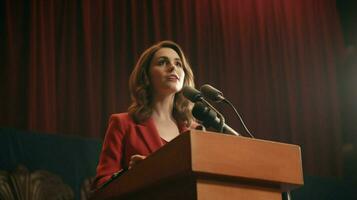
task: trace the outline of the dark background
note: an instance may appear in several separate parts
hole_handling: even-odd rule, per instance
[[[355,177],[356,155],[356,133],[357,93],[355,89],[357,73],[356,64],[357,30],[356,2],[352,0],[293,0],[228,0],[138,1],[74,1],[70,0],[54,1],[14,1],[8,0],[1,3],[0,86],[0,126],[32,131],[100,138],[104,136],[108,118],[111,113],[125,112],[130,102],[128,94],[128,77],[140,53],[148,47],[161,40],[170,39],[180,44],[186,53],[195,74],[197,87],[205,83],[209,83],[222,90],[225,95],[238,108],[250,129],[257,138],[297,144],[302,147],[304,173],[310,175],[341,177]],[[227,122],[238,131],[244,132],[230,108],[221,107],[227,117]]]

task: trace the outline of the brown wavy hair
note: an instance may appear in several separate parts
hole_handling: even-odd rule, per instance
[[[194,87],[194,77],[190,66],[180,46],[174,42],[170,41],[161,41],[144,51],[141,55],[135,66],[135,67],[130,76],[129,83],[129,88],[132,102],[128,109],[129,115],[133,118],[136,123],[140,123],[146,120],[151,117],[153,110],[152,105],[153,91],[152,86],[150,82],[149,73],[150,65],[155,53],[162,48],[170,48],[177,52],[182,62],[185,75],[183,86],[189,86]],[[173,116],[178,123],[190,126],[192,121],[193,121],[193,117],[191,113],[192,104],[183,95],[181,90],[180,92],[176,93],[174,99],[173,112]]]

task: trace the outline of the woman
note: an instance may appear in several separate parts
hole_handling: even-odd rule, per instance
[[[109,124],[104,141],[97,169],[97,175],[94,184],[94,188],[99,188],[105,183],[114,175],[124,170],[129,169],[141,160],[145,159],[149,155],[180,134],[188,130],[193,122],[193,118],[190,111],[191,105],[188,100],[183,97],[181,90],[184,86],[194,86],[194,79],[192,71],[181,49],[176,43],[169,41],[163,41],[146,50],[140,57],[130,77],[129,86],[132,102],[127,113],[114,114],[110,118]]]

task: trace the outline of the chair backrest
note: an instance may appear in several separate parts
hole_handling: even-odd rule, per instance
[[[70,200],[74,199],[74,194],[72,189],[62,181],[62,179],[57,175],[44,170],[39,170],[31,172],[23,165],[19,165],[14,171],[10,172],[2,170],[0,172],[0,199],[4,199],[35,200],[55,200],[59,199],[66,200]]]

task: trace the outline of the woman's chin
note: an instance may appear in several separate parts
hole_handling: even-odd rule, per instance
[[[179,92],[182,88],[182,85],[176,83],[170,84],[171,83],[167,84],[167,86],[168,90],[169,90],[175,93]]]

